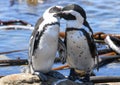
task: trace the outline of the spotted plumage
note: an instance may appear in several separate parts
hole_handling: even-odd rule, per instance
[[[76,4],[73,4],[65,6],[60,14],[62,15],[60,16],[66,20],[66,21],[65,42],[66,47],[67,51],[67,56],[66,60],[71,69],[69,77],[69,79],[74,80],[75,80],[79,77],[75,71],[76,70],[81,70],[85,72],[85,76],[86,75],[84,80],[89,81],[89,76],[91,73],[93,69],[95,64],[95,60],[97,53],[95,44],[93,38],[93,32],[89,24],[86,19],[86,14],[83,8]]]
[[[94,66],[94,57],[95,57],[93,53],[92,55],[92,40],[90,36],[89,37],[89,33],[83,29],[82,28],[80,29],[70,28],[66,28],[69,30],[66,30],[66,37],[65,41],[67,49],[67,53],[69,54],[67,57],[67,62],[70,66],[72,68],[77,68],[75,69],[79,68],[77,69],[82,70],[88,71],[88,68],[91,68],[92,69],[93,64]],[[72,37],[68,37],[72,35],[74,37],[70,38]],[[87,62],[88,64],[86,68],[86,66]],[[75,61],[77,62],[72,62]],[[80,69],[79,67],[80,65]],[[89,64],[90,63],[92,64]],[[90,69],[89,70],[90,72]]]

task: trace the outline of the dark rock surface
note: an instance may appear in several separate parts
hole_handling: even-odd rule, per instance
[[[27,73],[21,73],[19,74],[14,74],[3,77],[0,79],[0,85],[86,85],[86,84],[80,84],[67,79],[56,79],[52,77],[48,76],[48,81],[44,82],[41,82],[38,77],[39,76],[29,74]],[[91,85],[92,84],[88,84],[87,85]]]
[[[52,77],[48,76],[48,81],[44,82],[40,81],[39,77],[35,75],[33,75],[26,73],[19,73],[21,74],[16,74],[8,75],[4,77],[0,78],[0,85],[120,85],[120,82],[114,82],[100,83],[94,83],[96,84],[90,83],[82,83],[74,82],[70,80],[66,79],[56,79]]]

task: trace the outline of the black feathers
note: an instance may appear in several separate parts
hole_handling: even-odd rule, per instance
[[[78,12],[84,19],[83,25],[87,27],[88,27],[88,28],[93,35],[93,32],[89,24],[86,19],[87,18],[86,15],[85,10],[80,6],[76,4],[70,4],[72,5],[68,5],[61,10],[63,11],[67,11],[72,10]],[[62,17],[67,20],[77,20],[75,19],[78,18],[73,15],[69,13],[70,14],[65,14],[63,13]]]
[[[34,43],[34,46],[33,51],[35,51],[36,48],[37,50],[40,40],[41,37],[44,33],[45,29],[44,29],[40,32],[42,33],[37,32]],[[36,52],[32,52],[34,53]]]
[[[86,30],[82,29],[78,29],[83,32],[84,36],[88,39],[87,40],[89,47],[89,49],[93,58],[95,58],[96,54],[96,50],[95,52],[96,49],[94,44],[93,39]]]
[[[37,22],[33,31],[31,35],[30,45],[29,50],[29,56],[32,56],[34,52],[35,44],[34,46],[35,42],[35,36],[37,35],[38,37],[39,32],[38,34],[39,24],[41,24],[44,20],[42,16]]]
[[[84,19],[86,19],[86,14],[83,8],[76,4],[70,4],[72,5],[68,5],[62,9],[62,11],[73,10],[79,12]]]
[[[61,9],[55,6],[56,7],[51,8],[49,11],[49,13],[57,13],[61,11]]]
[[[76,20],[76,17],[69,13],[70,14],[61,14],[61,17],[67,20]]]

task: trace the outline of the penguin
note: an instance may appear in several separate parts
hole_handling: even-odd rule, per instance
[[[28,64],[29,68],[29,73],[33,74],[38,75],[41,81],[47,81],[47,76],[45,75],[53,76],[51,77],[60,78],[58,79],[66,78],[62,74],[56,71],[52,71],[51,69],[54,63],[55,57],[57,50],[57,49],[62,51],[61,52],[59,53],[63,53],[64,49],[62,50],[61,49],[61,48],[65,48],[64,45],[64,44],[60,38],[59,39],[60,23],[60,17],[56,14],[62,10],[62,7],[60,6],[53,6],[49,8],[44,12],[42,17],[38,20],[32,33],[30,38],[29,45],[29,55],[28,59],[29,65]],[[64,47],[59,47],[58,49],[58,46],[62,46]],[[64,56],[64,54],[61,54],[61,56]]]
[[[61,10],[63,11],[59,13],[60,17],[66,20],[66,24],[65,39],[64,41],[66,46],[67,54],[66,61],[70,67],[71,69],[70,68],[70,73],[68,77],[71,80],[75,81],[76,79],[80,79],[80,80],[88,82],[89,80],[90,82],[90,76],[92,73],[93,69],[95,65],[95,62],[98,61],[96,57],[98,55],[96,46],[94,42],[93,35],[93,31],[90,26],[86,19],[86,14],[84,9],[78,5],[76,4],[71,4],[66,6]],[[85,75],[83,79],[80,77],[79,76],[79,72],[82,71],[83,71]]]

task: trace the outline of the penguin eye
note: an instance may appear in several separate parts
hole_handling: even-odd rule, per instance
[[[57,7],[54,7],[50,9],[49,12],[50,13],[56,13],[61,11],[61,9]]]

